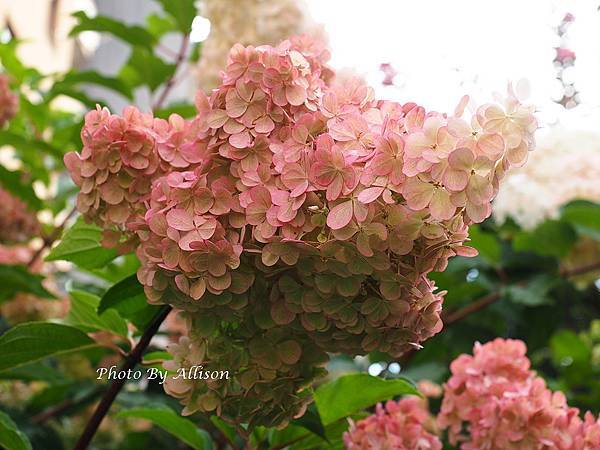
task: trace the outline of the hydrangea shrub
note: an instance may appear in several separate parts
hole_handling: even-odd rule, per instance
[[[129,106],[121,117],[102,108],[88,113],[82,133],[83,150],[64,157],[67,167],[79,188],[78,207],[85,218],[104,228],[104,244],[126,251],[135,248],[142,265],[137,274],[150,303],[173,305],[187,316],[188,336],[170,350],[175,356],[171,369],[200,363],[215,368],[235,367],[235,377],[224,383],[168,384],[166,390],[186,404],[186,412],[210,411],[253,424],[282,424],[301,413],[308,400],[303,390],[320,374],[328,351],[357,355],[377,350],[398,356],[440,331],[443,292],[438,292],[427,274],[444,269],[452,255],[474,256],[475,250],[467,246],[469,224],[483,221],[491,212],[490,204],[507,169],[525,164],[537,126],[532,107],[521,104],[511,89],[501,103],[481,105],[470,117],[463,117],[468,98],[463,99],[453,114],[432,113],[413,103],[402,104],[374,98],[372,89],[357,79],[338,77],[327,64],[329,54],[321,44],[301,35],[275,46],[233,46],[220,85],[208,97],[200,91],[196,98],[197,116],[190,121],[173,114],[168,120],[156,119]]]
[[[453,361],[450,367],[452,375],[444,386],[444,396],[437,420],[431,417],[425,401],[416,397],[406,397],[397,402],[388,401],[384,408],[378,404],[375,414],[350,425],[350,429],[344,436],[345,447],[350,450],[401,449],[434,450],[442,448],[441,439],[442,431],[446,430],[451,445],[462,450],[551,450],[592,450],[600,448],[600,420],[587,411],[582,420],[577,408],[569,407],[562,392],[548,389],[543,379],[530,370],[530,362],[526,355],[526,347],[523,341],[499,338],[483,345],[476,343],[472,355],[461,355]]]

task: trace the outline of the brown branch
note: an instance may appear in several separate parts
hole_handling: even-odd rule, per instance
[[[176,58],[175,63],[175,68],[173,73],[167,81],[160,95],[157,100],[152,107],[153,111],[160,109],[163,105],[169,93],[176,83],[176,78],[177,72],[185,57],[189,43],[189,34],[185,34],[182,38],[181,46]]]
[[[31,422],[35,424],[42,424],[52,418],[60,415],[72,408],[80,405],[92,400],[102,392],[102,388],[98,387],[89,392],[89,393],[78,399],[69,398],[57,405],[47,409],[37,414],[31,418]]]
[[[458,309],[447,314],[442,314],[442,319],[444,326],[448,326],[460,321],[469,316],[487,307],[502,298],[501,288],[484,296],[470,303],[464,307]],[[594,263],[572,269],[560,269],[558,275],[563,278],[567,278],[580,275],[598,270],[600,270],[600,261]],[[416,354],[416,350],[410,350],[403,355],[401,360],[404,365]],[[525,281],[516,284],[522,286],[527,284]]]
[[[83,450],[87,448],[103,419],[108,412],[114,400],[126,382],[126,378],[113,380],[104,394],[94,413],[88,422],[76,445],[73,450]],[[170,306],[165,306],[155,317],[143,334],[138,343],[129,354],[119,369],[121,371],[127,371],[135,367],[139,362],[144,352],[150,343],[151,340],[158,330],[160,326],[172,309]]]
[[[57,227],[53,230],[51,234],[44,238],[43,245],[35,252],[27,265],[28,268],[32,268],[35,264],[46,248],[49,248],[60,236],[66,224],[71,217],[76,213],[77,210],[75,206]]]
[[[443,321],[445,325],[449,325],[461,320],[466,317],[488,306],[501,298],[501,291],[499,290],[478,299],[464,307],[457,310],[446,315]],[[596,270],[600,270],[600,261],[594,263],[572,269],[560,269],[558,275],[563,278],[567,278],[591,272]],[[517,285],[526,285],[526,282],[522,282]]]

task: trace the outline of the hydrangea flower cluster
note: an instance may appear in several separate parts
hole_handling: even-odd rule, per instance
[[[448,429],[450,444],[459,445],[462,450],[488,449],[493,450],[507,449],[530,450],[556,449],[561,450],[590,450],[599,448],[600,421],[588,412],[583,420],[578,416],[579,410],[568,406],[564,394],[550,391],[543,380],[530,370],[530,363],[526,355],[526,346],[522,341],[497,339],[484,345],[476,344],[473,355],[460,355],[450,366],[452,375],[444,387],[444,397],[438,419],[439,426]]]
[[[526,346],[522,341],[498,339],[484,345],[476,344],[473,355],[460,355],[450,366],[452,375],[444,387],[444,396],[437,420],[428,411],[427,400],[414,397],[405,397],[397,402],[388,401],[384,407],[378,404],[374,414],[356,423],[350,422],[350,429],[344,436],[345,447],[349,450],[410,449],[441,449],[440,432],[447,429],[451,446],[459,445],[461,450],[594,450],[600,448],[600,420],[587,411],[582,420],[579,416],[579,410],[568,406],[565,397],[560,391],[552,392],[546,387],[545,382],[530,369],[530,362],[526,355]],[[426,397],[436,397],[440,390],[430,382],[420,382],[419,387]]]
[[[308,20],[304,6],[295,0],[201,0],[200,7],[203,16],[210,21],[210,32],[202,47],[202,58],[198,61],[197,74],[198,80],[202,89],[208,91],[220,85],[222,70],[227,61],[228,54],[232,46],[237,43],[245,45],[276,44],[288,36],[308,30]]]
[[[35,215],[29,211],[26,204],[18,198],[0,187],[0,243],[6,244],[24,242],[30,239],[38,234],[40,230],[39,223]]]
[[[18,107],[18,96],[10,90],[8,75],[0,74],[0,128],[12,118],[17,113]]]
[[[193,354],[175,360],[184,365],[196,360],[217,366],[225,356],[203,358],[204,353],[190,350],[239,342],[239,333],[247,329],[243,342],[260,335],[259,343],[267,344],[280,330],[288,330],[297,345],[356,355],[378,349],[397,356],[441,330],[442,297],[426,274],[444,269],[450,256],[476,254],[468,245],[468,225],[486,219],[501,178],[511,165],[523,165],[532,146],[536,122],[531,107],[522,105],[511,90],[503,104],[483,104],[469,120],[462,118],[466,97],[452,115],[430,112],[412,103],[401,104],[373,99],[373,90],[357,79],[339,79],[327,65],[328,52],[320,43],[301,35],[275,46],[233,46],[219,87],[208,97],[201,92],[196,97],[197,116],[189,122],[174,114],[167,122],[128,108],[122,118],[102,109],[88,113],[82,135],[84,146],[81,154],[67,154],[65,161],[79,189],[78,210],[105,229],[105,245],[135,241],[142,266],[137,274],[151,303],[168,303],[190,314],[192,324],[189,339],[178,352]],[[280,362],[300,388],[314,375],[302,358],[288,365],[266,350],[245,349],[244,368],[259,364],[257,387],[269,384],[274,368],[253,360],[266,351],[270,365]],[[248,400],[250,388],[237,379],[218,392],[219,403],[199,401],[196,389],[171,388],[191,409],[234,411],[226,406],[236,391]],[[283,411],[284,397],[272,398],[260,391],[254,410],[239,402],[235,415],[252,421],[258,415],[266,419],[267,401]],[[210,333],[193,333],[214,320]]]
[[[433,433],[435,420],[427,410],[425,402],[417,397],[407,397],[396,402],[391,400],[386,402],[385,407],[380,404],[377,405],[375,414],[355,423],[351,421],[349,431],[343,435],[346,450],[368,450],[383,449],[406,450],[442,450],[442,443],[437,435]]]

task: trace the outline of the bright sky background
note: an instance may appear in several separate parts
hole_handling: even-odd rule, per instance
[[[598,129],[600,122],[600,13],[597,9],[600,1],[588,0],[567,1],[553,0],[504,0],[500,2],[485,0],[306,0],[313,21],[325,25],[332,53],[332,65],[337,68],[350,68],[365,76],[381,97],[404,101],[414,101],[428,108],[450,112],[463,94],[469,94],[479,103],[490,100],[492,92],[503,92],[508,81],[529,80],[530,100],[538,107],[542,124],[551,124],[558,120],[566,125],[577,123],[578,128]],[[555,29],[568,11],[576,17],[568,32],[568,48],[576,53],[576,64],[563,75],[575,83],[582,104],[569,111],[551,100],[562,96],[562,87],[556,76],[553,60],[560,41]],[[400,74],[395,79],[397,86],[385,87],[380,84],[384,76],[379,69],[380,63],[391,63]]]

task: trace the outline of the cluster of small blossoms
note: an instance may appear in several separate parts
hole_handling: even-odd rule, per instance
[[[214,305],[196,313],[183,313],[188,331],[177,343],[169,346],[168,350],[173,356],[172,360],[165,362],[165,368],[175,373],[183,369],[189,371],[195,367],[208,372],[227,370],[227,378],[203,379],[168,377],[165,386],[166,392],[179,399],[185,406],[182,414],[187,415],[197,411],[214,412],[225,419],[243,421],[250,425],[283,426],[292,419],[303,415],[311,399],[308,389],[315,379],[326,373],[324,367],[328,360],[327,354],[308,338],[301,328],[293,328],[278,325],[271,320],[268,306],[259,300],[268,295],[266,283],[257,282],[250,290],[242,294],[207,295],[209,301]],[[229,308],[218,308],[223,298],[229,299]],[[242,308],[248,302],[250,307]]]
[[[324,351],[357,355],[380,349],[396,356],[442,330],[440,316],[443,292],[437,292],[427,273],[444,270],[450,256],[475,254],[467,245],[469,224],[486,219],[501,178],[511,165],[523,165],[532,146],[536,122],[531,108],[520,103],[510,89],[505,103],[481,105],[470,120],[462,119],[465,98],[452,116],[427,111],[413,103],[401,104],[373,99],[373,90],[357,79],[338,80],[326,64],[329,54],[322,45],[302,35],[272,47],[233,46],[219,87],[208,97],[200,92],[195,100],[199,115],[189,122],[173,115],[168,122],[127,109],[123,118],[102,110],[89,113],[82,136],[85,144],[81,155],[67,154],[66,163],[81,191],[78,202],[80,211],[113,235],[105,243],[114,244],[124,235],[140,240],[136,252],[142,264],[138,276],[151,303],[168,303],[193,315],[214,318],[222,324],[203,337],[206,346],[237,342],[239,330],[256,325],[262,334],[272,329],[292,330],[304,345],[312,344]],[[219,405],[236,400],[231,385],[219,392]],[[253,420],[256,413],[271,423],[272,418],[251,407],[236,416]],[[195,388],[177,396],[197,409]],[[283,409],[281,397],[258,409]],[[296,388],[310,382],[310,372],[303,371]],[[255,283],[265,279],[264,295],[255,294]],[[244,388],[243,402],[250,402],[249,388]]]
[[[375,414],[355,423],[351,420],[349,431],[343,435],[345,448],[349,450],[368,450],[383,449],[406,450],[442,450],[442,442],[435,433],[435,420],[429,413],[425,402],[417,397],[406,397],[396,402],[391,400],[386,402],[385,406],[377,405]]]
[[[173,170],[181,170],[202,160],[201,144],[197,142],[193,124],[185,121],[179,115],[172,115],[168,121],[143,113],[131,106],[124,110],[123,117],[113,114],[106,108],[99,108],[86,114],[84,126],[81,133],[83,148],[80,154],[71,151],[65,157],[65,163],[76,185],[80,188],[77,199],[77,207],[87,220],[94,222],[104,229],[104,245],[115,248],[126,237],[131,243],[133,235],[130,224],[143,217],[147,208],[145,204],[149,200],[153,181]]]
[[[210,33],[202,45],[202,56],[199,60],[197,74],[200,85],[204,91],[208,91],[220,85],[222,70],[227,61],[227,56],[232,46],[237,43],[245,45],[276,44],[288,36],[301,33],[307,29],[307,20],[300,1],[292,0],[201,0],[199,9],[204,17],[210,21]]]
[[[521,341],[497,339],[484,345],[476,344],[473,355],[461,355],[450,365],[452,375],[444,387],[444,396],[438,421],[441,428],[447,428],[451,445],[459,444],[462,450],[488,449],[493,450],[510,449],[523,450],[591,450],[599,448],[600,422],[588,411],[583,421],[579,416],[579,410],[568,406],[564,394],[550,391],[543,380],[530,370],[530,363],[527,357],[525,344]]]
[[[378,404],[374,414],[356,423],[351,422],[349,431],[343,435],[347,450],[412,449],[441,449],[442,445],[439,437],[446,428],[450,444],[464,450],[595,450],[600,448],[600,419],[587,412],[582,420],[579,416],[579,410],[568,406],[563,393],[550,391],[543,380],[531,370],[524,342],[516,340],[497,339],[484,345],[475,344],[474,355],[461,355],[451,363],[452,376],[444,386],[444,396],[439,414],[436,419],[428,413],[427,401],[413,397],[406,397],[397,402],[387,401],[385,408]],[[435,384],[420,382],[419,387],[425,396],[437,397],[440,389]]]
[[[0,243],[6,244],[11,243],[25,242],[38,234],[40,229],[38,220],[34,214],[28,210],[27,205],[22,201],[0,187]]]
[[[8,76],[4,74],[0,74],[0,128],[12,118],[17,113],[18,107],[18,96],[10,90]]]

